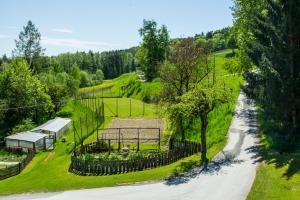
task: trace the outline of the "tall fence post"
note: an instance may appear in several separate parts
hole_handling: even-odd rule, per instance
[[[86,135],[88,135],[88,122],[87,113],[86,116]]]
[[[120,152],[121,143],[120,142],[120,133],[121,135],[120,131],[121,129],[119,127],[118,131],[119,129],[118,136],[118,152]]]
[[[138,140],[137,143],[137,151],[141,150],[140,149],[140,132],[139,131],[140,129],[139,128],[137,129],[138,131],[137,137],[138,135],[137,140]]]
[[[130,100],[130,117],[132,113],[131,108],[131,97]]]
[[[159,137],[158,141],[158,145],[160,150],[160,142],[161,138],[160,127],[158,130],[159,132],[158,137],[159,135],[158,139]]]
[[[111,140],[109,138],[108,142],[109,150],[109,154],[110,156],[111,148]]]
[[[118,98],[116,98],[116,117],[118,117]]]

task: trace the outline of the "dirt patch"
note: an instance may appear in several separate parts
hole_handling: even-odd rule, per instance
[[[55,155],[55,152],[49,152],[48,155],[44,161],[45,162],[46,162],[52,157]]]
[[[163,137],[164,123],[165,122],[161,119],[137,118],[122,119],[118,118],[113,120],[109,126],[107,130],[106,128],[103,133],[103,139],[111,139],[113,143],[119,142],[118,141],[120,136],[120,140],[125,143],[134,143],[139,139],[141,143],[157,143],[158,139]]]

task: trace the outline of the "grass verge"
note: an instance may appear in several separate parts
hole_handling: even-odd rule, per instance
[[[299,153],[300,149],[299,147],[293,150],[293,152],[287,153],[280,153],[283,146],[282,140],[280,136],[276,133],[276,126],[273,122],[269,120],[264,111],[264,110],[258,107],[258,120],[260,128],[260,139],[261,145],[260,149],[261,153],[261,157],[258,161],[262,162],[261,163],[258,168],[255,180],[247,199],[250,200],[262,199],[275,200],[296,200],[300,199],[300,155]]]

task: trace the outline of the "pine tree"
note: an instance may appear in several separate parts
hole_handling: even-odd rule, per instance
[[[256,78],[251,80],[251,84],[255,85],[263,105],[270,110],[274,119],[282,125],[282,128],[290,140],[299,132],[300,116],[300,61],[299,41],[300,31],[299,20],[300,14],[300,0],[294,0],[284,1],[264,0],[264,9],[255,11],[249,16],[249,29],[253,39],[246,43],[246,52],[258,69],[256,72]]]
[[[27,25],[23,27],[23,31],[20,32],[19,36],[19,40],[15,40],[16,45],[16,49],[13,50],[13,55],[16,56],[24,57],[28,63],[30,67],[33,67],[33,71],[36,72],[36,71],[32,65],[33,61],[33,59],[37,58],[43,54],[44,48],[43,50],[40,44],[41,38],[41,34],[32,22],[33,21],[28,21]]]

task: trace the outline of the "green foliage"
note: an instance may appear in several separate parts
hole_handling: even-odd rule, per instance
[[[85,71],[81,71],[80,74],[80,87],[86,87],[91,85],[92,84],[92,80],[88,73]]]
[[[23,160],[26,156],[26,154],[21,152],[19,153],[17,153],[9,152],[3,149],[0,149],[0,161],[3,162],[19,162]]]
[[[22,132],[31,130],[31,129],[35,128],[35,124],[33,123],[31,119],[26,119],[22,121],[12,129],[11,134],[14,134]]]
[[[101,69],[97,69],[96,74],[96,84],[101,84],[103,82],[104,78],[104,74]]]
[[[19,40],[15,41],[16,45],[16,49],[13,52],[15,56],[24,57],[27,61],[30,67],[32,66],[32,63],[34,59],[40,57],[38,56],[42,55],[43,51],[42,47],[40,45],[41,35],[38,30],[35,26],[31,21],[28,21],[27,25],[23,27],[23,31],[20,32],[19,36]],[[34,66],[32,71],[36,72],[36,70]]]
[[[237,1],[235,3],[236,28],[238,33],[243,40],[237,40],[240,44],[241,50],[257,68],[256,70],[246,70],[246,77],[249,84],[249,92],[262,104],[264,108],[272,112],[273,119],[279,123],[283,124],[281,131],[289,136],[291,142],[296,139],[299,131],[300,117],[300,100],[299,89],[300,84],[299,80],[300,74],[299,68],[300,64],[300,52],[297,43],[300,30],[299,22],[297,19],[299,16],[299,2],[295,1],[260,1],[256,5],[256,1]]]
[[[164,24],[161,28],[157,28],[157,23],[154,21],[149,20],[151,21],[144,20],[143,23],[143,27],[139,30],[140,36],[144,37],[143,38],[143,41],[137,55],[138,55],[139,64],[141,65],[142,69],[145,73],[146,78],[150,81],[158,76],[158,65],[164,61],[166,57],[167,53],[167,49],[169,44],[169,36],[168,31],[166,26]]]
[[[50,96],[47,93],[46,87],[41,83],[37,77],[33,75],[26,61],[21,59],[15,59],[7,66],[0,79],[0,99],[5,102],[6,108],[12,108],[21,107],[21,109],[11,109],[7,110],[4,114],[4,118],[3,122],[5,127],[11,128],[25,119],[34,119],[36,123],[41,119],[52,111],[52,105]],[[37,114],[40,116],[37,120]]]
[[[76,66],[76,71],[78,66],[80,70],[86,71],[93,80],[92,74],[96,74],[94,80],[99,80],[92,83],[93,85],[98,84],[104,79],[110,79],[115,78],[121,75],[121,74],[130,72],[136,68],[136,64],[134,59],[135,53],[135,48],[131,48],[133,49],[102,52],[103,53],[89,51],[88,53],[84,52],[68,53],[59,54],[59,55],[51,58],[56,61],[62,70],[72,74],[72,67]],[[101,70],[102,70],[104,78],[100,79],[102,76],[99,71],[97,76],[97,70]]]
[[[224,67],[229,73],[234,74],[241,74],[242,70],[242,66],[239,58],[237,57],[233,57],[231,58],[226,58],[225,61]]]

